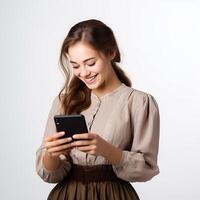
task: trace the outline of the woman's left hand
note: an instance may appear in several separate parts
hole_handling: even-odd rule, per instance
[[[109,143],[106,141],[101,137],[97,134],[93,133],[89,132],[91,133],[85,133],[77,134],[73,135],[73,138],[77,140],[71,143],[72,147],[76,147],[81,151],[91,154],[96,155],[100,155],[104,156],[105,155],[105,151],[108,146]]]
[[[112,164],[118,164],[120,161],[122,157],[122,151],[121,149],[114,146],[106,141],[96,133],[91,133],[91,132],[89,133],[84,133],[73,135],[73,138],[78,140],[71,143],[71,147],[77,147],[79,150],[84,152],[87,153],[98,156],[99,155],[103,156],[104,157]]]

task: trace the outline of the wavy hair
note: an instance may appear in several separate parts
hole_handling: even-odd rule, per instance
[[[99,20],[92,19],[90,20],[83,21],[74,25],[69,31],[66,37],[63,42],[61,49],[59,62],[62,70],[64,73],[66,79],[64,84],[61,90],[58,95],[62,105],[63,111],[64,109],[64,114],[79,114],[90,106],[91,102],[91,90],[86,86],[84,82],[72,74],[67,57],[69,47],[79,42],[83,42],[90,45],[91,47],[107,56],[115,53],[115,57],[111,62],[113,68],[119,80],[123,83],[128,86],[132,86],[131,80],[127,77],[125,73],[116,63],[121,61],[121,58],[118,46],[112,30],[109,27]]]

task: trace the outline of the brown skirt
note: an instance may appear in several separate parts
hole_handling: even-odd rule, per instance
[[[130,183],[121,179],[117,178],[113,170],[111,165],[105,165],[87,166],[75,165],[73,164],[71,169],[66,178],[60,182],[53,188],[48,197],[48,200],[140,200],[135,190]]]

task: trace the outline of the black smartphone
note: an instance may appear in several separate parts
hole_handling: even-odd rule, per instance
[[[57,132],[65,131],[65,135],[60,138],[71,137],[75,134],[86,133],[88,133],[88,129],[86,123],[86,121],[84,115],[78,114],[80,115],[55,115],[54,117],[54,121],[56,126]],[[72,138],[72,140],[76,140],[74,139]]]

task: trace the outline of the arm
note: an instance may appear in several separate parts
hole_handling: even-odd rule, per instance
[[[59,169],[60,165],[61,165],[61,161],[59,157],[52,157],[46,150],[43,157],[43,161],[45,168],[51,171],[53,171]]]
[[[130,151],[124,150],[122,153],[121,159],[119,163],[115,165],[113,165],[113,169],[119,178],[132,182],[142,182],[147,181],[159,173],[159,169],[157,165],[157,158],[159,142],[159,131],[160,127],[159,110],[156,102],[154,98],[150,95],[142,93],[140,93],[130,101],[131,119],[131,124],[133,137],[132,146]]]
[[[150,180],[154,176],[159,173],[159,170],[157,164],[158,145],[159,139],[159,112],[157,104],[155,100],[152,96],[143,93],[139,93],[137,99],[133,99],[129,101],[130,110],[131,132],[133,140],[131,142],[132,146],[130,151],[126,150],[122,150],[115,147],[111,144],[106,141],[96,133],[91,133],[77,134],[72,137],[78,139],[85,139],[73,142],[72,145],[77,147],[81,151],[94,155],[98,156],[99,155],[103,156],[113,165],[113,169],[117,176],[122,179],[127,181],[134,182],[138,181],[142,182]]]
[[[43,141],[41,145],[38,149],[36,153],[36,170],[38,174],[44,181],[54,183],[61,181],[68,173],[71,167],[70,160],[63,156],[57,156],[51,157],[53,156],[48,155],[45,147],[45,138],[49,136],[50,138],[53,133],[56,133],[56,128],[53,119],[54,114],[59,114],[60,110],[60,102],[58,97],[56,97],[53,102],[51,109],[49,113],[44,133]]]

